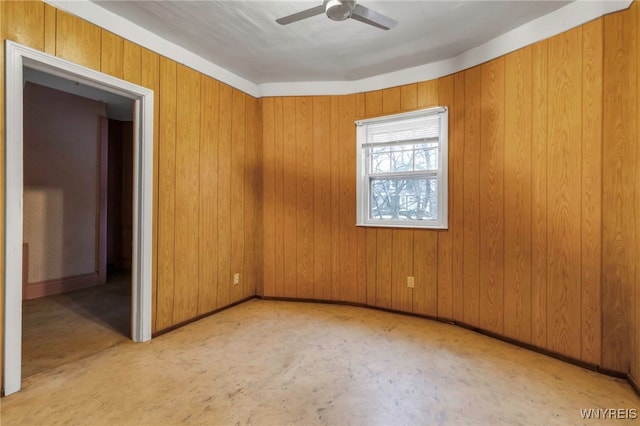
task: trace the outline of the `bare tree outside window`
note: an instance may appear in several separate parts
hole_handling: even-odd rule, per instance
[[[437,220],[437,180],[435,176],[438,162],[438,143],[416,143],[373,148],[370,155],[371,161],[371,191],[370,217],[380,219]],[[376,178],[374,174],[384,174],[396,172],[413,172],[415,171],[427,171],[435,173],[433,177],[409,178]]]

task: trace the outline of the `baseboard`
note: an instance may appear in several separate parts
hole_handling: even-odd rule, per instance
[[[63,278],[32,283],[27,284],[24,289],[23,299],[28,300],[62,293],[102,284],[98,273],[94,272],[94,273]]]
[[[334,304],[346,306],[362,307],[369,308],[373,308],[368,305],[356,302],[340,301],[319,299],[303,298],[276,297],[268,296],[256,295],[255,297],[261,300],[272,301],[279,301],[294,302],[309,303],[330,304]],[[377,308],[373,307],[375,309],[379,309]]]
[[[629,374],[622,372],[602,367],[598,367],[597,370],[599,372],[606,375],[622,379],[628,379]]]

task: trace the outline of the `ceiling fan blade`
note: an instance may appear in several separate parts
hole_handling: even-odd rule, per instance
[[[386,30],[393,28],[398,22],[394,20],[373,10],[363,6],[359,4],[356,4],[351,14],[351,18],[370,25]]]
[[[325,5],[320,5],[315,7],[299,12],[277,19],[276,18],[276,22],[282,25],[286,25],[295,22],[318,15],[325,13]]]

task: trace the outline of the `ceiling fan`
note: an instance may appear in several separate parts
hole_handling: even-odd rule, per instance
[[[337,21],[342,21],[351,18],[370,25],[386,30],[393,28],[398,23],[390,18],[364,6],[357,4],[356,0],[323,0],[323,4],[303,11],[299,12],[277,19],[276,22],[282,25],[286,25],[295,22],[324,13],[331,19]]]

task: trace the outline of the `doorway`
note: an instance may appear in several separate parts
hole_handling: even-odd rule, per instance
[[[151,339],[151,272],[153,144],[153,91],[69,62],[10,41],[6,41],[6,108],[5,225],[5,269],[3,386],[5,395],[17,392],[21,387],[22,304],[23,270],[22,266],[23,212],[23,76],[25,69],[32,69],[82,85],[95,88],[133,100],[133,183],[132,206],[131,297],[131,336],[134,341],[145,341]]]
[[[129,99],[77,84],[69,85],[66,80],[25,67],[23,95],[23,278],[22,379],[92,355],[131,338],[131,243],[133,167],[133,102]]]

